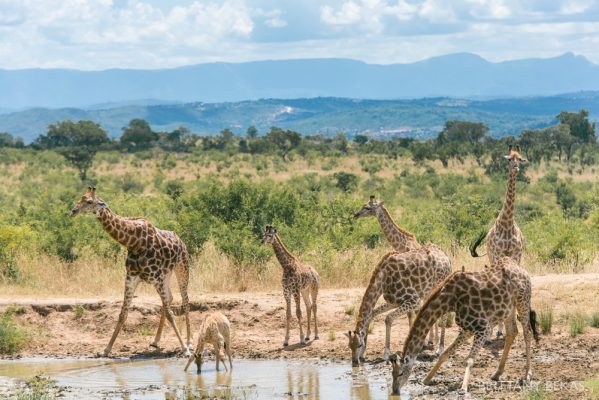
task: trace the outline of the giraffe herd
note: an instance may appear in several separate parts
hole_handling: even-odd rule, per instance
[[[474,341],[467,359],[462,389],[467,392],[471,367],[477,354],[495,326],[505,324],[505,340],[503,353],[497,370],[492,379],[498,380],[504,369],[509,352],[517,332],[517,320],[522,328],[526,350],[526,366],[522,380],[528,382],[531,378],[530,355],[531,333],[537,341],[536,314],[531,309],[531,284],[529,275],[520,265],[522,250],[522,234],[515,221],[515,184],[520,165],[527,161],[521,157],[519,147],[509,147],[509,178],[504,204],[492,228],[478,239],[471,249],[472,256],[478,257],[476,249],[486,237],[489,265],[480,272],[452,271],[451,258],[435,244],[420,244],[414,235],[397,225],[383,204],[372,196],[364,206],[354,214],[354,218],[376,217],[384,234],[395,250],[383,256],[374,269],[360,305],[354,330],[347,332],[353,367],[364,361],[370,324],[376,316],[388,312],[385,318],[386,333],[383,359],[391,361],[394,393],[398,393],[407,382],[417,356],[423,348],[428,334],[428,346],[435,346],[438,360],[423,382],[429,384],[441,365],[462,344],[474,335]],[[116,339],[125,322],[136,288],[141,281],[154,286],[162,301],[162,312],[155,338],[151,346],[158,346],[165,321],[173,328],[184,354],[191,359],[201,360],[201,354],[193,353],[189,313],[189,255],[185,245],[175,232],[158,229],[145,218],[121,217],[112,212],[93,187],[89,187],[71,211],[70,216],[87,213],[94,213],[105,231],[127,249],[124,299],[118,322],[103,355],[109,355]],[[293,298],[299,329],[299,343],[304,344],[310,340],[312,319],[314,326],[314,340],[318,339],[317,304],[319,277],[314,268],[303,263],[286,248],[273,225],[266,225],[261,243],[271,244],[282,269],[282,285],[286,308],[286,327],[283,345],[288,346],[290,337],[291,305]],[[174,271],[181,294],[187,337],[184,343],[171,311],[172,296],[169,283]],[[404,314],[408,315],[410,330],[402,352],[392,355],[390,343],[391,330],[394,320]],[[444,349],[446,320],[450,312],[456,312],[456,323],[460,329],[458,336],[448,348]],[[301,304],[302,298],[306,309],[307,331],[303,333]],[[382,297],[384,302],[377,307],[377,301]],[[230,357],[230,342],[225,347]]]

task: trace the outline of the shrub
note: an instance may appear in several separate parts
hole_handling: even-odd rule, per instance
[[[9,308],[0,315],[0,354],[13,354],[18,352],[28,344],[30,340],[30,336],[27,330],[19,325],[14,317],[15,313],[15,309]]]

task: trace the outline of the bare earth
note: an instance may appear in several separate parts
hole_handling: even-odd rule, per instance
[[[218,309],[228,316],[232,324],[234,357],[253,358],[266,358],[321,359],[349,364],[349,351],[343,334],[354,327],[356,316],[364,288],[321,290],[318,300],[319,340],[312,340],[303,346],[299,345],[299,336],[293,308],[294,322],[292,326],[290,346],[282,347],[286,319],[282,292],[260,293],[207,294],[192,297],[192,334],[196,331],[204,311]],[[575,275],[552,275],[533,277],[533,307],[550,304],[554,309],[554,321],[552,333],[542,337],[539,344],[533,346],[533,380],[544,385],[547,391],[557,393],[557,398],[580,398],[589,396],[583,383],[590,378],[599,378],[599,329],[588,327],[584,333],[574,338],[570,337],[566,314],[575,310],[584,310],[588,314],[596,310],[599,294],[599,274],[579,274]],[[24,306],[17,317],[21,323],[30,327],[35,334],[34,341],[20,356],[74,357],[93,357],[102,352],[109,339],[119,314],[121,301],[114,299],[71,299],[1,298],[0,310],[16,304]],[[143,357],[177,355],[179,351],[175,335],[169,327],[164,332],[160,351],[149,347],[159,320],[159,300],[157,296],[135,299],[125,328],[116,341],[112,355],[116,357],[130,356]],[[496,368],[503,342],[498,340],[480,354],[471,378],[472,390],[477,397],[502,398],[515,398],[521,388],[516,384],[524,368],[523,345],[520,335],[512,349],[502,382],[499,386],[489,378]],[[434,385],[427,389],[431,395],[439,395],[459,389],[464,368],[463,361],[470,347],[465,345],[457,355],[442,367]],[[384,343],[384,321],[379,317],[373,325],[366,356],[371,361],[381,357]],[[407,318],[398,319],[392,331],[392,351],[399,351],[407,333]],[[412,376],[412,381],[419,382],[432,365],[432,351],[425,351]],[[455,326],[448,330],[447,345],[458,334]],[[178,318],[180,328],[184,327],[182,318]],[[305,323],[305,310],[302,303],[303,314]]]

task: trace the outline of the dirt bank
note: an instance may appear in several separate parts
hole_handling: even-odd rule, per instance
[[[299,334],[294,321],[289,347],[283,347],[285,320],[284,302],[280,292],[268,293],[207,294],[193,300],[191,317],[194,334],[204,311],[218,309],[228,315],[233,327],[233,347],[235,357],[252,358],[267,358],[322,359],[349,363],[349,351],[343,333],[353,328],[363,288],[338,290],[322,290],[318,300],[319,338],[303,346],[298,345]],[[593,311],[599,289],[599,275],[566,275],[533,277],[535,306],[551,304],[554,308],[555,320],[551,335],[543,336],[540,343],[534,347],[533,372],[535,381],[543,383],[547,390],[579,397],[585,390],[582,382],[599,376],[599,329],[588,327],[584,333],[573,338],[569,335],[568,314],[574,310],[586,309],[589,314]],[[0,300],[0,310],[17,304],[17,320],[34,332],[34,341],[19,355],[24,356],[74,357],[92,357],[100,353],[108,342],[120,310],[121,302],[114,299],[53,299],[5,298]],[[149,347],[159,320],[159,302],[157,297],[135,298],[125,329],[115,343],[112,355],[116,357],[135,357],[177,355],[179,350],[172,329],[166,329],[159,351]],[[524,367],[522,340],[517,340],[510,356],[502,386],[496,387],[489,379],[497,364],[502,343],[498,341],[482,352],[475,366],[472,379],[473,390],[490,397],[509,398],[519,389],[515,385]],[[463,360],[469,348],[464,346],[453,360],[442,368],[437,380],[441,384],[437,390],[458,389],[463,371]],[[384,323],[379,317],[369,338],[367,357],[371,360],[381,356],[384,342]],[[392,332],[392,349],[397,352],[407,334],[407,318],[399,319]],[[432,366],[428,361],[417,365],[414,377],[419,379]],[[457,329],[453,326],[448,332],[449,342],[457,335]],[[183,321],[179,318],[180,328]]]

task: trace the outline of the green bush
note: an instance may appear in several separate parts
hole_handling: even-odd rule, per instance
[[[25,347],[30,342],[30,335],[27,330],[19,325],[15,318],[16,309],[12,308],[9,308],[0,315],[0,354],[13,354],[17,353]]]

